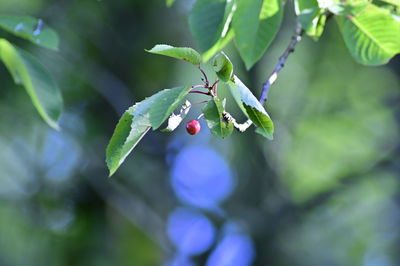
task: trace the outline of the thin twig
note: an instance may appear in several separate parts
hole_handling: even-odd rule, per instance
[[[280,71],[281,71],[285,64],[287,59],[292,52],[294,52],[296,45],[301,41],[304,30],[302,29],[300,24],[297,24],[295,31],[295,35],[293,36],[291,41],[289,45],[284,52],[280,57],[277,64],[269,77],[263,85],[260,100],[259,98],[259,103],[264,104],[267,99],[269,89],[276,80]],[[237,123],[235,119],[229,113],[225,111],[223,115],[226,120],[233,122],[235,128],[242,132],[248,129],[252,125],[252,121],[249,119],[245,122],[241,124]]]
[[[214,97],[218,96],[217,95],[217,90],[218,84],[220,80],[217,79],[213,84],[211,87],[213,91]]]
[[[199,66],[198,67],[199,69],[202,74],[203,74],[204,78],[205,79],[200,79],[205,82],[205,87],[209,87],[209,83],[208,78],[206,74],[203,69]]]
[[[199,85],[195,85],[191,87],[193,89],[198,88],[202,88],[206,89],[208,88],[201,84]]]
[[[297,24],[295,32],[295,34],[292,38],[292,40],[287,48],[279,59],[278,63],[268,79],[263,85],[262,90],[261,96],[259,100],[261,104],[264,104],[267,99],[269,89],[274,82],[275,82],[277,78],[279,73],[284,66],[289,55],[293,52],[294,52],[296,45],[301,41],[304,31],[301,26],[300,24]]]
[[[192,103],[191,106],[195,106],[196,105],[206,103],[210,101],[208,100],[203,100],[205,101],[195,102],[197,103]]]
[[[204,92],[196,90],[193,90],[188,93],[195,93],[207,95],[211,95],[210,94],[209,92]]]

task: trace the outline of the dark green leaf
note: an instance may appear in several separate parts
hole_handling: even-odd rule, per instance
[[[199,65],[201,61],[201,57],[199,53],[194,50],[195,49],[184,47],[175,47],[168,45],[160,44],[155,46],[151,49],[146,51],[150,53],[162,55],[167,56],[186,61],[195,65]]]
[[[234,98],[238,105],[246,116],[257,126],[265,137],[272,139],[274,128],[273,123],[268,114],[262,105],[258,100],[246,86],[235,76],[227,83]]]
[[[351,54],[359,63],[367,65],[379,65],[387,63],[392,57],[400,52],[400,21],[396,20],[390,12],[390,11],[380,8],[371,4],[356,16],[335,17],[338,24],[345,42]]]
[[[203,111],[204,117],[211,132],[215,136],[220,138],[224,138],[228,136],[232,133],[234,127],[232,122],[225,121],[222,115],[225,107],[225,101],[221,102],[218,98],[213,98],[204,106]]]
[[[161,130],[163,132],[171,132],[175,130],[186,116],[190,110],[191,106],[191,104],[187,99],[186,101],[181,108],[179,114],[175,115],[173,112],[171,115],[168,119],[168,124],[166,128]]]
[[[61,113],[63,104],[62,101],[62,97],[58,87],[47,71],[33,56],[22,50],[16,48],[5,39],[0,39],[0,58],[3,62],[13,77],[15,82],[24,86],[38,112],[47,123],[53,128],[58,129],[57,121]]]
[[[239,52],[241,57],[245,63],[247,69],[250,69],[262,56],[274,38],[279,29],[282,20],[283,10],[280,0],[242,0],[237,2],[237,10],[235,11],[232,23],[235,34],[235,44]]]
[[[233,66],[230,60],[225,54],[225,53],[222,52],[215,56],[212,64],[213,68],[217,75],[219,79],[225,82],[229,81],[231,79],[233,72]]]
[[[151,126],[147,115],[142,116],[140,115],[135,117],[134,113],[139,105],[143,103],[138,103],[130,108],[123,114],[118,123],[111,138],[106,151],[106,161],[109,171],[109,176],[113,175],[129,154],[143,137],[147,133]]]
[[[204,61],[208,61],[212,56],[226,45],[233,36],[232,34],[228,36],[228,30],[233,14],[234,1],[218,0],[197,0],[190,13],[189,18],[189,24],[192,34],[196,40],[202,52],[205,53],[203,57]]]
[[[9,32],[15,35],[30,41],[35,44],[40,46],[54,50],[58,50],[59,43],[59,39],[57,33],[52,29],[45,25],[41,19],[37,19],[32,17],[22,16],[0,15],[0,27]]]

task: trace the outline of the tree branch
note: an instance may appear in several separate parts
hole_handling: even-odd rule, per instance
[[[304,30],[302,29],[300,24],[297,24],[295,32],[295,34],[292,38],[292,40],[287,48],[284,52],[279,59],[278,63],[275,67],[273,72],[271,74],[267,81],[263,84],[261,96],[259,100],[260,104],[264,104],[267,99],[269,89],[274,82],[275,82],[277,78],[279,73],[284,66],[286,62],[287,59],[291,53],[295,51],[295,48],[297,44],[301,41]]]
[[[295,31],[295,35],[293,36],[291,41],[288,46],[284,52],[279,58],[278,63],[269,77],[263,85],[261,95],[259,102],[263,105],[267,99],[269,89],[273,83],[277,80],[279,72],[281,71],[285,64],[290,54],[294,51],[297,44],[301,41],[304,30],[302,29],[300,24],[297,24]],[[223,115],[226,120],[234,122],[235,128],[242,132],[248,129],[252,125],[252,121],[249,119],[245,122],[241,124],[237,123],[234,119],[228,112],[224,112]]]

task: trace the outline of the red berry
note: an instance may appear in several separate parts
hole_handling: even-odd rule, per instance
[[[201,129],[201,125],[200,125],[199,121],[195,120],[189,120],[191,121],[187,122],[186,127],[187,132],[191,135],[197,135],[195,134],[199,133],[200,129]]]

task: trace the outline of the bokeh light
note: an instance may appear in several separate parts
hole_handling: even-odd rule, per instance
[[[181,255],[193,255],[202,253],[208,249],[214,240],[215,230],[213,226],[207,217],[196,211],[185,208],[179,208],[170,214],[167,226],[167,232],[169,237]]]
[[[207,266],[247,266],[252,265],[255,255],[254,246],[252,241],[250,237],[244,233],[240,232],[239,228],[234,224],[229,224],[225,226],[224,234],[221,240],[215,249],[211,254],[207,262]]]
[[[231,172],[227,163],[219,154],[210,148],[202,146],[197,145],[185,147],[181,150],[175,159],[171,172],[173,189],[180,200],[191,205],[208,209],[217,209],[219,204],[230,195],[234,186],[234,181]]]

